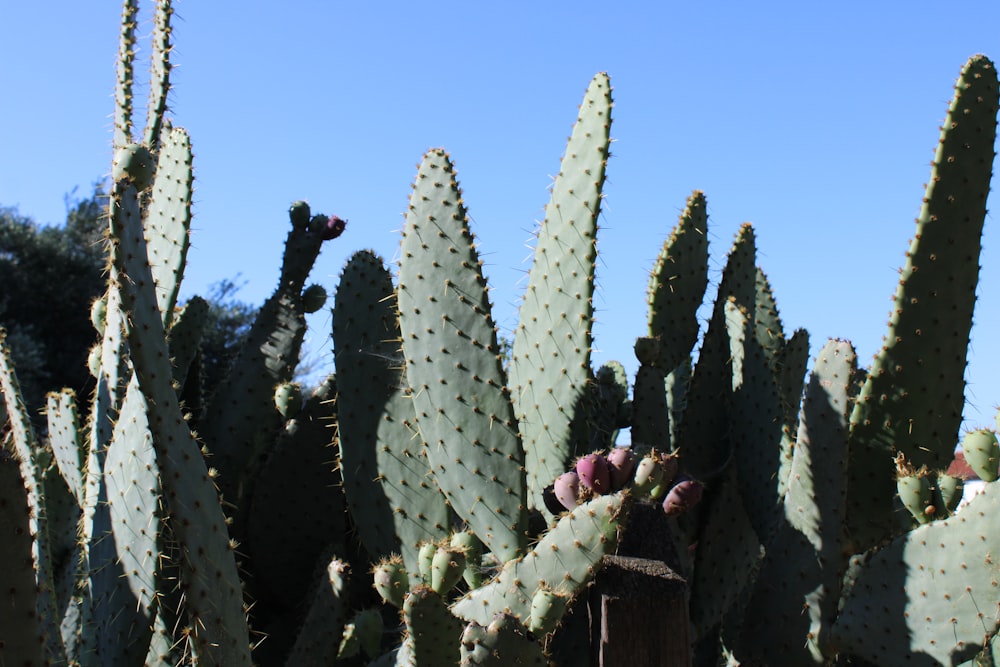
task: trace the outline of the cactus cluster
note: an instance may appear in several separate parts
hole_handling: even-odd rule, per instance
[[[860,368],[851,343],[833,339],[821,347],[806,380],[809,344],[807,332],[785,333],[767,277],[758,265],[753,226],[742,226],[730,251],[703,336],[696,315],[708,289],[708,220],[705,194],[694,192],[653,267],[648,287],[648,327],[633,349],[640,364],[631,386],[620,363],[590,366],[597,227],[610,139],[610,80],[599,73],[587,89],[540,227],[508,366],[504,365],[486,283],[453,162],[441,148],[425,154],[410,195],[396,275],[372,251],[355,252],[343,270],[332,307],[336,373],[309,392],[294,380],[308,314],[325,306],[327,292],[306,280],[324,243],[344,233],[345,221],[292,203],[279,284],[262,308],[229,375],[209,396],[202,385],[200,341],[207,317],[203,299],[176,304],[188,246],[193,175],[190,140],[166,117],[172,6],[159,0],[152,42],[152,82],[145,130],[134,131],[132,94],[137,2],[126,0],[121,28],[109,227],[108,291],[91,309],[98,340],[89,361],[97,385],[88,405],[66,390],[48,396],[46,432],[35,433],[0,329],[3,448],[0,452],[0,527],[10,539],[0,555],[0,662],[5,664],[140,665],[577,665],[564,647],[594,640],[572,609],[604,563],[629,537],[629,516],[653,506],[678,554],[698,664],[992,664],[998,628],[993,514],[1000,447],[994,429],[974,429],[961,440],[967,459],[988,487],[958,514],[962,481],[944,474],[959,436],[964,370],[995,137],[998,96],[995,66],[982,55],[969,60],[958,81],[883,345],[868,371]],[[631,446],[615,446],[623,428],[631,429]]]

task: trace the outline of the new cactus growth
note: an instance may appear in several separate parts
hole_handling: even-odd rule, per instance
[[[135,186],[137,190],[142,191],[149,187],[152,182],[155,166],[155,160],[149,149],[144,144],[126,144],[117,150],[113,164],[112,175],[113,180],[117,182],[126,179]]]
[[[980,429],[967,433],[963,438],[961,444],[967,462],[980,479],[986,482],[994,482],[998,477],[998,469],[1000,469],[1000,443],[995,432],[989,429]]]

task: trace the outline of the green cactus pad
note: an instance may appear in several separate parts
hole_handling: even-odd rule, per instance
[[[733,373],[731,351],[726,323],[725,304],[732,299],[737,306],[751,312],[755,305],[756,257],[755,240],[752,227],[745,223],[739,230],[723,273],[708,329],[702,343],[687,397],[687,406],[680,427],[677,446],[681,449],[685,469],[694,477],[700,479],[712,476],[731,456],[732,447],[729,437],[728,403],[733,390]]]
[[[412,390],[417,423],[436,482],[453,509],[500,559],[508,560],[523,552],[526,541],[526,492],[522,470],[524,456],[503,371],[486,286],[451,161],[442,150],[432,150],[425,155],[415,182],[403,234],[399,272],[398,303],[407,377]]]
[[[124,180],[133,185],[139,190],[145,190],[152,182],[155,169],[155,158],[147,147],[141,144],[132,143],[119,148],[114,157],[112,172],[112,179],[116,182]]]
[[[200,351],[201,343],[209,313],[209,305],[203,298],[196,296],[188,300],[184,307],[179,309],[173,318],[168,335],[168,345],[170,350],[173,373],[173,380],[180,394],[189,376],[189,371],[195,363]]]
[[[146,145],[156,148],[159,144],[162,131],[168,126],[165,117],[168,103],[167,99],[170,88],[170,73],[172,68],[169,57],[173,47],[171,39],[172,32],[171,21],[173,6],[171,0],[161,0],[156,3],[152,41],[150,84],[150,94],[147,106],[147,120],[144,132]]]
[[[204,664],[250,665],[249,639],[242,601],[242,590],[217,493],[198,445],[183,419],[170,378],[172,374],[162,321],[146,251],[139,208],[134,188],[116,188],[112,193],[112,237],[120,248],[114,253],[122,277],[120,288],[132,323],[129,339],[133,362],[141,390],[150,398],[147,402],[150,431],[160,466],[164,497],[174,535],[186,547],[180,570],[191,627],[192,648]]]
[[[885,667],[954,664],[973,658],[997,630],[998,621],[994,612],[1000,603],[1000,588],[997,583],[1000,572],[1000,535],[995,529],[995,518],[1000,509],[1000,486],[989,484],[956,516],[919,527],[867,558],[846,595],[833,630],[833,642],[838,650],[856,655]]]
[[[345,500],[333,462],[337,412],[337,384],[331,375],[311,395],[294,420],[288,421],[260,470],[251,501],[245,545],[255,591],[260,587],[259,596],[278,600],[288,608],[294,608],[306,595],[318,560],[331,548],[337,553],[346,553],[348,525]]]
[[[762,544],[768,541],[780,517],[781,505],[777,473],[780,468],[782,432],[782,405],[769,353],[758,337],[760,330],[759,324],[751,319],[751,313],[728,301],[725,305],[726,324],[729,334],[733,380],[730,409],[732,422],[730,436],[735,455],[734,462],[738,466],[741,498]]]
[[[133,103],[134,63],[136,48],[136,35],[138,7],[138,0],[126,0],[123,4],[117,62],[115,96],[114,129],[113,144],[116,149],[125,145],[131,141],[133,126]]]
[[[660,451],[671,451],[671,438],[666,389],[666,376],[659,366],[640,364],[636,374],[633,393],[631,437],[633,449],[640,455],[654,448]]]
[[[18,463],[6,449],[0,448],[0,534],[5,536],[4,546],[0,551],[0,588],[3,592],[4,603],[0,605],[0,664],[37,665],[48,664],[45,658],[46,644],[37,614],[37,596],[35,571],[32,554],[33,543],[29,517],[30,510],[25,483],[21,475]]]
[[[160,471],[147,420],[147,403],[134,376],[128,387],[104,462],[104,477],[111,534],[97,537],[110,542],[113,550],[105,566],[114,580],[104,582],[106,591],[94,590],[96,604],[103,614],[94,620],[102,630],[97,648],[99,656],[121,655],[123,659],[141,660],[146,654],[156,613],[161,553],[161,506]]]
[[[419,586],[407,593],[403,606],[403,618],[406,628],[404,646],[408,648],[406,661],[397,661],[397,665],[420,667],[427,665],[455,665],[459,660],[459,641],[462,631],[462,625],[449,611],[442,597],[426,586]]]
[[[3,396],[6,413],[6,427],[10,432],[5,437],[5,447],[12,451],[19,466],[22,483],[30,510],[28,522],[30,535],[34,535],[34,546],[31,550],[32,561],[38,584],[38,590],[35,599],[41,634],[45,639],[45,650],[48,655],[58,655],[60,642],[57,624],[56,602],[51,584],[54,580],[52,549],[48,526],[43,472],[44,468],[40,459],[42,450],[38,442],[22,397],[6,338],[6,331],[0,326],[0,392]]]
[[[86,450],[80,431],[80,421],[74,392],[68,388],[60,392],[48,394],[46,412],[50,445],[59,471],[80,506],[84,505],[84,491],[83,476],[85,472]]]
[[[190,139],[184,130],[176,128],[169,132],[159,153],[155,180],[144,220],[145,234],[159,307],[162,314],[165,327],[169,328],[186,264],[186,257],[190,242],[191,205],[193,182],[192,157]]]
[[[718,626],[726,612],[737,599],[750,580],[760,555],[760,542],[740,498],[735,466],[730,465],[708,490],[702,511],[701,523],[703,527],[694,539],[697,544],[694,554],[694,573],[690,580],[690,619],[694,639],[701,639]]]
[[[975,56],[963,67],[942,131],[915,231],[899,281],[883,347],[876,357],[851,417],[852,470],[850,484],[852,532],[861,550],[899,531],[892,503],[895,492],[892,465],[894,453],[901,450],[915,467],[943,468],[951,461],[962,418],[966,360],[978,275],[981,240],[994,153],[998,104],[997,72],[985,56]]]
[[[627,511],[627,496],[620,493],[599,496],[564,515],[523,558],[508,562],[494,579],[477,589],[470,591],[452,606],[452,612],[465,620],[485,625],[491,622],[495,613],[506,611],[526,624],[530,616],[532,599],[536,591],[543,588],[567,597],[574,597],[591,580],[604,555],[614,553]]]
[[[279,431],[282,421],[274,406],[274,389],[278,384],[292,380],[307,329],[300,293],[323,244],[320,234],[293,227],[286,238],[279,285],[260,308],[242,348],[227,377],[217,389],[207,411],[212,417],[201,424],[200,434],[212,456],[212,464],[219,472],[217,482],[224,501],[235,506],[232,533],[240,537],[246,522],[247,499],[252,493],[254,474]]]
[[[707,206],[704,193],[696,190],[689,198],[677,224],[664,244],[654,266],[647,291],[648,318],[648,335],[660,340],[661,344],[657,366],[667,374],[689,355],[697,340],[699,325],[696,314],[702,303],[708,283],[708,264],[709,254]]]
[[[541,644],[527,635],[523,627],[515,618],[508,614],[498,613],[486,627],[471,621],[462,634],[461,647],[461,667],[505,667],[509,665],[517,665],[547,667],[551,664],[545,656]]]
[[[347,604],[345,598],[351,568],[345,563],[335,558],[328,563],[325,576],[317,586],[294,644],[285,663],[291,665],[329,665],[336,661],[340,648],[347,610]]]
[[[447,535],[450,515],[443,495],[438,490],[431,475],[423,441],[415,431],[416,416],[402,361],[396,297],[390,275],[380,257],[366,250],[354,254],[342,272],[335,303],[333,334],[337,367],[352,369],[341,377],[341,409],[339,414],[340,460],[345,490],[359,535],[368,549],[378,557],[399,551],[409,572],[417,573],[416,550],[421,542],[438,540]]]
[[[829,655],[829,628],[836,614],[842,572],[846,567],[843,537],[848,416],[851,406],[850,398],[856,365],[856,354],[848,341],[831,340],[820,350],[806,389],[781,523],[767,548],[765,559],[743,615],[738,657],[742,660],[767,664],[824,664]]]
[[[780,466],[778,472],[778,481],[779,495],[783,497],[786,491],[794,448],[794,441],[798,426],[799,407],[803,392],[803,386],[809,358],[809,335],[805,329],[798,329],[787,339],[778,359],[776,376],[782,401],[783,418]]]
[[[602,73],[593,77],[584,98],[546,208],[545,218],[538,232],[533,261],[515,330],[510,367],[510,384],[525,451],[529,506],[544,509],[543,490],[565,471],[574,455],[586,418],[585,399],[590,381],[597,224],[609,152],[612,101],[609,77]]]

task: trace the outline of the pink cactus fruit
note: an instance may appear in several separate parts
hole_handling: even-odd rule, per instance
[[[687,511],[699,502],[702,496],[703,488],[700,482],[689,478],[683,477],[671,488],[663,502],[663,508],[667,515],[672,516],[681,514]]]
[[[635,456],[633,452],[630,448],[622,447],[614,447],[607,456],[607,463],[609,468],[611,489],[615,491],[619,490],[625,487],[632,477],[635,467]]]
[[[321,238],[324,240],[333,240],[340,236],[345,230],[347,222],[335,215],[329,217],[321,231]]]
[[[581,485],[597,494],[607,493],[610,488],[610,473],[607,459],[595,452],[582,457],[577,461],[576,470]]]
[[[577,499],[580,483],[580,479],[577,472],[572,471],[561,474],[554,482],[554,492],[558,501],[565,509],[570,510],[574,509],[577,505]]]

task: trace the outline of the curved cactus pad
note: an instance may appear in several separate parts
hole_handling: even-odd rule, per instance
[[[619,532],[627,514],[626,495],[619,493],[599,496],[564,515],[530,552],[522,558],[507,563],[493,580],[480,588],[472,590],[452,606],[453,613],[467,621],[488,625],[497,612],[506,611],[526,624],[530,616],[532,597],[541,588],[547,588],[555,593],[569,597],[576,595],[592,578],[604,555],[613,553],[617,545]]]

